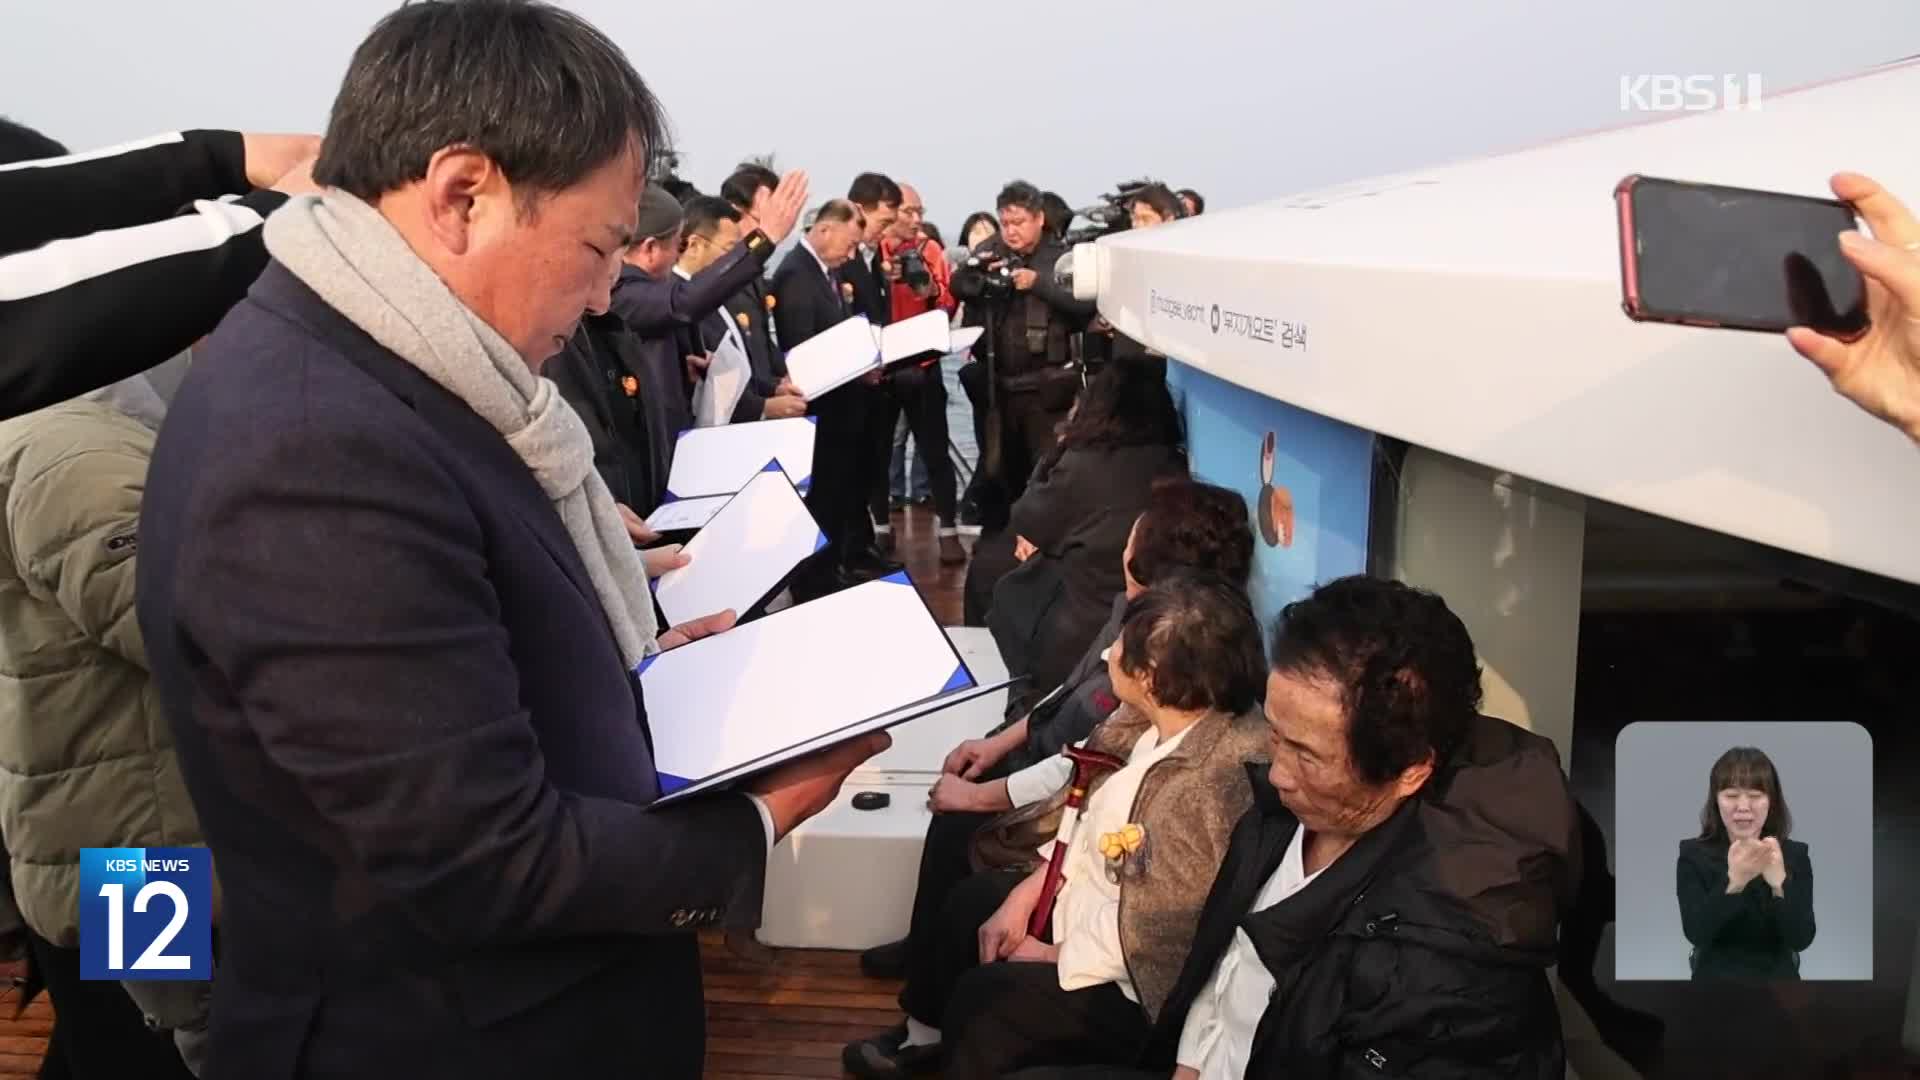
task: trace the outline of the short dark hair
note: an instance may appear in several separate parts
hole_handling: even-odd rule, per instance
[[[741,212],[724,198],[701,195],[686,204],[683,227],[686,234],[711,238],[720,222],[738,222],[741,217]]]
[[[706,197],[694,184],[676,175],[668,175],[656,181],[685,207],[691,205],[695,200]]]
[[[1711,767],[1705,805],[1701,814],[1700,840],[1726,842],[1728,835],[1718,807],[1718,793],[1729,788],[1764,790],[1769,800],[1768,814],[1761,830],[1761,836],[1788,840],[1791,831],[1792,819],[1778,771],[1767,754],[1755,747],[1732,747],[1722,754]]]
[[[885,205],[900,206],[904,195],[898,184],[890,178],[882,174],[873,172],[864,172],[855,177],[849,188],[847,199],[864,208]]]
[[[315,180],[369,200],[423,178],[432,156],[448,146],[467,145],[487,155],[513,185],[534,196],[569,188],[637,143],[646,163],[668,148],[666,119],[660,105],[616,44],[580,16],[535,0],[424,0],[406,4],[382,19],[354,53],[335,102],[314,173]]]
[[[943,235],[938,227],[930,222],[922,221],[921,230],[931,242],[940,247],[945,247]]]
[[[859,208],[848,199],[832,199],[823,204],[816,212],[812,220],[813,225],[823,222],[836,223],[844,223],[858,220],[860,215]]]
[[[1212,573],[1245,589],[1250,576],[1255,546],[1246,503],[1241,495],[1226,488],[1185,478],[1168,478],[1153,485],[1146,508],[1137,521],[1127,571],[1139,584],[1150,587],[1187,569]]]
[[[1182,572],[1149,589],[1128,603],[1122,616],[1120,668],[1129,674],[1148,682],[1153,699],[1161,706],[1182,711],[1210,709],[1233,714],[1245,713],[1261,700],[1266,672],[1258,622],[1244,589],[1215,575]]]
[[[771,168],[757,163],[747,162],[736,167],[735,171],[722,183],[719,194],[734,206],[744,211],[751,208],[756,194],[762,187],[771,190],[778,188],[780,178]]]
[[[0,117],[0,165],[68,156],[69,151],[64,145],[34,129],[5,117]]]
[[[1163,373],[1141,365],[1122,365],[1108,367],[1088,382],[1079,395],[1070,419],[1064,422],[1060,436],[1048,456],[1051,461],[1070,449],[1152,445],[1179,446],[1182,442],[1181,422]]]
[[[997,211],[1003,211],[1012,207],[1018,207],[1030,213],[1044,216],[1046,212],[1043,194],[1035,185],[1023,180],[1014,180],[1006,185],[997,196],[995,206]]]
[[[1369,785],[1386,784],[1408,768],[1432,757],[1437,764],[1448,758],[1464,737],[1482,702],[1481,671],[1467,627],[1438,595],[1401,582],[1355,574],[1328,582],[1283,609],[1274,628],[1271,656],[1275,672],[1329,680],[1337,689],[1348,718],[1347,746],[1357,775]]]
[[[1190,199],[1194,206],[1193,214],[1197,216],[1205,211],[1205,200],[1195,189],[1187,188],[1174,193],[1179,197]]]
[[[1138,189],[1131,193],[1127,200],[1128,208],[1137,203],[1144,203],[1165,220],[1173,220],[1187,216],[1176,195],[1163,184],[1153,183]]]

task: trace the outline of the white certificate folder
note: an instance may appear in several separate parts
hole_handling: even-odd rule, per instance
[[[667,625],[677,625],[727,609],[744,618],[782,584],[801,562],[826,545],[826,538],[779,463],[769,461],[761,472],[728,501],[683,548],[690,565],[669,571],[653,582],[654,594]]]
[[[775,460],[803,494],[810,486],[816,427],[813,417],[799,417],[687,429],[676,442],[665,494],[665,502],[736,493],[762,470],[769,460]]]
[[[984,687],[975,679],[904,572],[834,593],[648,658],[638,668],[652,730],[654,757],[664,804],[706,791],[838,742],[904,722],[1003,688],[1007,680]]]
[[[976,342],[982,331],[978,328],[951,329],[946,311],[935,309],[884,327],[876,327],[863,316],[852,316],[786,352],[790,380],[810,401],[871,372],[900,363],[962,351]]]

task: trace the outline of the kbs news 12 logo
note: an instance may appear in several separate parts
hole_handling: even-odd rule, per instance
[[[80,866],[79,927],[82,979],[127,981],[206,980],[212,977],[211,932],[211,858],[206,848],[82,848]]]
[[[1656,112],[1734,110],[1760,111],[1762,101],[1762,78],[1757,72],[1744,75],[1670,74],[1620,75],[1619,80],[1619,101],[1621,111]]]

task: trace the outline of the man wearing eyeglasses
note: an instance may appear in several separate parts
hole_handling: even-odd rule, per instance
[[[920,364],[904,366],[883,384],[878,427],[889,435],[904,412],[926,475],[939,523],[940,562],[945,565],[960,565],[967,557],[958,539],[956,482],[953,464],[948,454],[947,395],[940,367],[940,356]],[[903,182],[897,218],[880,240],[881,268],[890,285],[890,322],[899,322],[938,308],[951,315],[957,306],[950,289],[950,270],[942,248],[923,233],[925,208],[917,189]],[[887,520],[889,493],[885,473],[869,495],[875,520]]]

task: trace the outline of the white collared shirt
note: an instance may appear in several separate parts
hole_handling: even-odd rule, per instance
[[[1106,859],[1098,850],[1101,835],[1119,831],[1130,822],[1140,785],[1151,766],[1171,753],[1191,730],[1191,726],[1162,743],[1155,727],[1143,732],[1130,752],[1127,765],[1110,776],[1086,801],[1063,867],[1064,881],[1053,913],[1053,940],[1059,947],[1057,962],[1059,986],[1068,991],[1114,982],[1130,1001],[1138,1001],[1121,945],[1119,927],[1120,883],[1108,876]],[[1043,848],[1043,857],[1051,857],[1052,842]]]
[[[1234,940],[1217,965],[1214,976],[1194,1001],[1185,1021],[1176,1058],[1177,1064],[1195,1069],[1203,1080],[1238,1080],[1246,1074],[1253,1039],[1277,984],[1243,929],[1236,929]],[[1319,875],[1304,874],[1303,830],[1298,827],[1278,867],[1259,892],[1250,910],[1258,912],[1287,900]]]
[[[831,281],[833,274],[832,269],[828,267],[824,260],[811,245],[809,238],[803,235],[798,245],[807,252],[816,262],[824,273]]]

